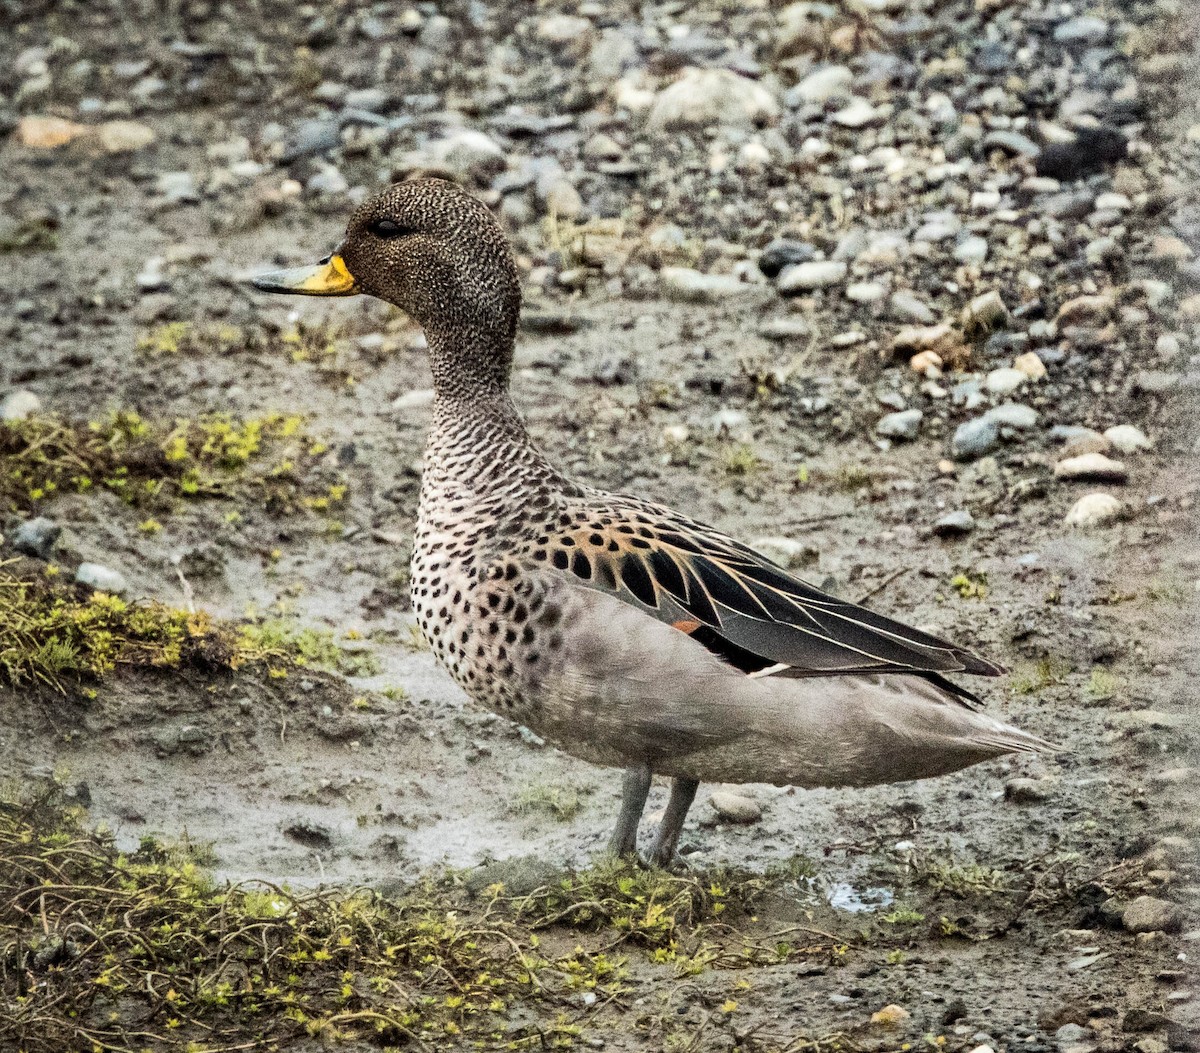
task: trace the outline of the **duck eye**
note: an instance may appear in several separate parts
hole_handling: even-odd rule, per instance
[[[381,219],[372,222],[368,227],[369,232],[377,237],[384,239],[392,239],[404,236],[413,232],[389,219]]]

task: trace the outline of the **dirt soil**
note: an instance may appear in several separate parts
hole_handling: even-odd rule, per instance
[[[564,267],[552,233],[532,222],[512,227],[530,284],[513,392],[540,444],[578,478],[659,499],[748,541],[799,540],[798,574],[997,658],[1012,675],[979,687],[989,710],[1064,747],[1059,754],[994,762],[934,781],[853,792],[733,787],[759,804],[763,818],[743,826],[722,821],[703,786],[683,840],[689,867],[760,874],[806,859],[805,877],[780,881],[750,924],[763,935],[799,923],[836,934],[846,948],[839,965],[746,966],[736,1013],[715,1011],[733,982],[722,969],[686,979],[632,949],[634,990],[624,1004],[579,1009],[587,1042],[610,1049],[789,1049],[860,1026],[887,1004],[912,1015],[875,1049],[930,1042],[954,1049],[1199,1049],[1196,955],[1197,724],[1196,359],[1197,315],[1133,317],[1098,357],[1072,358],[1017,397],[1044,416],[1035,433],[1013,435],[987,458],[944,465],[951,432],[971,414],[946,400],[931,405],[918,442],[889,444],[872,433],[885,387],[920,402],[921,377],[879,355],[901,325],[833,294],[785,301],[769,283],[715,303],[683,303],[631,281],[615,292],[600,274],[577,292],[536,272]],[[47,222],[55,247],[8,252],[0,297],[0,393],[32,389],[45,410],[78,421],[131,407],[148,419],[296,412],[327,445],[326,466],[347,487],[340,507],[276,516],[251,499],[183,503],[154,530],[140,528],[146,514],[99,490],[6,510],[8,534],[35,510],[65,528],[51,560],[68,575],[84,560],[120,570],[135,595],[237,618],[263,611],[332,631],[342,647],[374,656],[362,673],[116,674],[83,693],[0,687],[0,776],[20,790],[55,777],[130,851],[147,835],[209,846],[218,880],[401,888],[448,867],[517,884],[588,867],[601,853],[619,801],[619,773],[582,764],[496,716],[474,710],[415,636],[405,589],[427,410],[428,371],[417,330],[388,306],[367,299],[281,301],[250,293],[234,279],[253,268],[320,258],[336,243],[354,194],[279,196],[282,180],[310,176],[262,147],[264,125],[301,121],[312,106],[245,73],[228,99],[186,87],[204,61],[106,10],[8,5],[0,68],[13,101],[21,50],[70,37],[71,57],[103,71],[145,58],[169,86],[126,113],[156,133],[148,148],[112,154],[82,139],[51,151],[1,142],[3,223]],[[363,4],[234,15],[212,4],[188,31],[242,70],[250,54],[311,39],[313,19],[366,19]],[[1057,481],[1049,425],[1138,425],[1155,445],[1132,457],[1123,487]],[[751,251],[769,235],[768,181],[747,177],[732,220],[682,189],[622,235],[636,240],[653,219],[728,246],[741,230]],[[323,79],[360,83],[376,43],[365,29],[305,49]],[[1137,133],[1191,176],[1184,130],[1197,119],[1172,112],[1154,100]],[[1095,531],[1068,528],[1063,517],[1089,488],[1118,492],[1126,517]],[[1171,932],[1131,933],[1122,909],[1141,894],[1182,904]],[[244,184],[221,186],[219,144],[246,136],[262,171]],[[1088,290],[1080,241],[1075,265],[1045,270],[1048,310]],[[376,187],[394,169],[375,152],[336,153],[352,186]],[[784,343],[760,334],[765,320],[809,318],[810,334]],[[162,173],[195,172],[200,190],[180,202],[163,196]],[[932,523],[954,508],[973,512],[971,533],[942,538]],[[1129,238],[1150,238],[1167,220],[1148,208],[1128,218]],[[298,326],[330,344],[300,355],[277,336]],[[177,352],[154,346],[173,322],[199,335]],[[1172,364],[1154,360],[1157,337],[1178,334],[1185,352]],[[1137,380],[1142,369],[1175,369],[1177,383],[1159,388]],[[57,96],[17,113],[79,113]],[[165,282],[137,284],[151,258],[164,257]],[[1144,1033],[1124,1028],[1133,1009],[1159,1014]],[[1127,291],[1140,273],[1133,258],[1110,281]],[[523,40],[514,16],[484,40]],[[643,836],[666,800],[655,784]],[[475,89],[433,80],[444,97]]]

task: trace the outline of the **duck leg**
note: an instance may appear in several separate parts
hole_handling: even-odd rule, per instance
[[[667,868],[676,862],[676,852],[685,819],[696,795],[699,783],[696,779],[684,777],[676,777],[672,782],[669,800],[652,847],[649,859],[651,865]]]
[[[618,857],[631,857],[636,855],[637,835],[639,825],[651,784],[652,774],[649,765],[645,764],[628,768],[623,775],[623,796],[617,824],[609,843],[609,852]]]

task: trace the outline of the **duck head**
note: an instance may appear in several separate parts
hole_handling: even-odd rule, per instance
[[[520,281],[506,239],[498,223],[483,204],[453,183],[434,178],[397,183],[364,202],[352,215],[344,237],[333,253],[313,266],[266,273],[249,279],[256,288],[268,292],[319,296],[372,295],[401,308],[423,328],[428,342],[435,383],[440,388],[480,378],[507,384],[520,305]]]

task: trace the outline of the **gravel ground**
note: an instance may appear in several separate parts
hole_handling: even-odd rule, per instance
[[[502,216],[517,251],[527,298],[513,388],[538,440],[570,473],[599,485],[652,496],[724,528],[824,587],[945,634],[1005,663],[1012,675],[984,688],[989,709],[1067,748],[1056,756],[991,763],[938,781],[858,792],[703,787],[682,847],[694,871],[728,864],[756,874],[804,856],[816,876],[787,882],[755,919],[764,932],[797,920],[838,931],[849,948],[841,965],[746,967],[737,1013],[715,1011],[731,981],[721,969],[688,980],[635,955],[629,1004],[586,1011],[585,1035],[612,1050],[805,1049],[819,1036],[850,1034],[843,1047],[1046,1051],[1196,1049],[1196,812],[1197,392],[1200,388],[1200,66],[1195,9],[1183,0],[1084,4],[996,0],[501,5],[60,3],[0,0],[0,255],[0,417],[93,420],[127,409],[150,421],[300,413],[341,496],[281,516],[254,499],[183,502],[153,522],[104,488],[26,499],[4,509],[4,559],[37,514],[63,528],[41,559],[69,577],[85,562],[121,574],[126,595],[324,628],[365,660],[342,676],[117,676],[78,698],[0,685],[0,775],[27,786],[57,769],[126,847],[150,833],[211,843],[219,878],[399,886],[446,865],[508,882],[593,861],[615,814],[619,777],[563,757],[497,717],[474,711],[413,637],[405,586],[431,385],[418,330],[373,300],[281,302],[246,290],[242,274],[327,254],[353,205],[385,182],[427,172],[463,181]],[[902,909],[925,919],[895,938]]]

